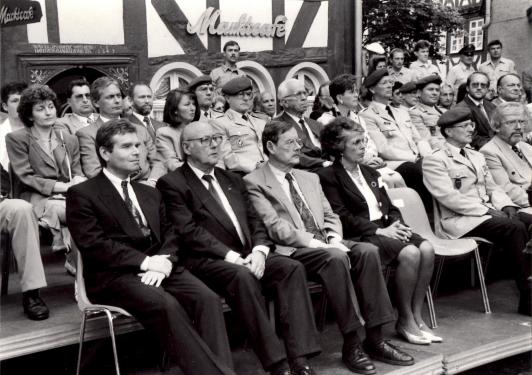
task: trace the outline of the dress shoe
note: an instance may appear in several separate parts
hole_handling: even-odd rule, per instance
[[[49,312],[48,308],[44,302],[40,297],[37,291],[29,291],[23,293],[23,309],[28,318],[32,320],[46,320],[49,316]]]
[[[443,342],[443,341],[442,337],[434,335],[433,333],[428,330],[424,329],[425,327],[425,325],[424,324],[420,324],[419,327],[422,334],[422,335],[433,343],[439,343]]]
[[[310,366],[306,365],[295,369],[292,369],[291,372],[294,375],[317,375],[317,374]]]
[[[431,340],[424,336],[419,336],[406,331],[406,329],[399,325],[397,325],[396,328],[397,333],[401,336],[408,342],[412,344],[421,345],[429,345],[431,342]]]
[[[342,360],[346,367],[353,372],[360,374],[367,375],[377,374],[376,369],[374,365],[363,350],[359,344],[355,344],[349,345],[344,342],[342,350]]]
[[[414,358],[388,342],[382,339],[379,343],[373,343],[365,342],[364,348],[367,354],[373,359],[386,363],[394,365],[407,366],[414,364]]]

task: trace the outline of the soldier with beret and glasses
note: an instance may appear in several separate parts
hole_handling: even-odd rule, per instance
[[[531,289],[529,280],[531,263],[528,255],[523,252],[528,238],[527,228],[518,212],[519,208],[494,180],[482,154],[466,146],[472,142],[475,126],[469,108],[457,106],[443,114],[437,122],[446,141],[442,147],[423,160],[423,171],[424,183],[439,205],[434,208],[439,217],[435,222],[436,231],[439,235],[454,239],[464,237],[482,237],[494,243],[496,247],[502,248],[511,259],[512,269],[520,294],[518,313],[531,315]]]
[[[213,84],[212,79],[209,75],[203,75],[193,79],[188,86],[188,90],[193,93],[194,93],[197,99],[200,113],[199,121],[207,121],[213,118],[222,116],[219,113],[212,111],[211,107],[213,103],[215,89]]]
[[[466,82],[467,78],[476,71],[475,67],[473,65],[473,61],[475,49],[475,46],[471,44],[465,46],[459,51],[460,57],[460,62],[456,65],[452,67],[449,71],[447,75],[446,82],[453,86],[455,92],[461,84]]]

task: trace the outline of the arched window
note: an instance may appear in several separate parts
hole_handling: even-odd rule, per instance
[[[305,87],[309,95],[307,99],[310,103],[314,103],[314,98],[318,91],[321,84],[325,82],[329,81],[329,77],[323,68],[318,65],[314,63],[307,62],[303,62],[292,67],[287,74],[285,78],[287,79],[294,78],[304,82]]]
[[[253,90],[255,94],[266,91],[272,93],[274,97],[276,92],[275,85],[272,78],[270,74],[266,68],[260,64],[256,62],[248,60],[237,62],[237,67],[243,71],[252,81],[253,85]]]

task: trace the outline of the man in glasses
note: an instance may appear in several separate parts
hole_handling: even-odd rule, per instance
[[[518,207],[500,186],[496,184],[481,153],[466,146],[473,141],[475,125],[472,119],[472,113],[468,107],[458,106],[442,114],[437,123],[447,143],[423,160],[423,169],[424,183],[439,205],[440,222],[435,224],[441,235],[451,238],[472,237],[485,238],[504,250],[511,260],[512,269],[520,294],[518,312],[527,315],[531,314],[530,300],[531,296],[530,282],[526,279],[530,276],[530,261],[524,251],[528,238],[527,227],[517,213]]]
[[[159,179],[156,185],[162,194],[167,216],[177,232],[185,249],[184,263],[191,272],[219,294],[223,295],[237,317],[239,323],[247,333],[252,347],[265,369],[275,375],[313,375],[306,358],[320,351],[304,269],[301,263],[273,252],[275,247],[250,201],[243,180],[237,175],[215,167],[221,155],[222,137],[206,122],[193,122],[184,128],[181,138],[181,142],[186,161],[183,166]],[[264,308],[263,291],[278,303],[280,332],[285,344],[279,340]]]
[[[62,117],[57,120],[56,126],[60,127],[70,134],[75,135],[78,130],[87,126],[94,122],[98,118],[98,114],[94,112],[90,94],[90,89],[88,81],[84,78],[79,78],[70,82],[68,86],[68,97],[67,101],[73,113],[67,113]]]
[[[213,127],[226,138],[222,146],[222,157],[226,168],[235,172],[242,174],[246,174],[253,170],[266,159],[262,147],[261,137],[266,121],[254,116],[251,112],[253,105],[253,99],[252,82],[248,77],[242,76],[231,80],[222,87],[222,92],[225,97],[229,107],[225,114],[212,122]]]
[[[452,67],[449,71],[447,75],[446,82],[453,86],[455,93],[461,84],[465,83],[467,79],[472,73],[476,71],[475,67],[473,65],[473,61],[474,57],[475,47],[473,44],[465,45],[459,52],[460,56],[460,62],[456,65]]]
[[[457,104],[457,107],[468,107],[471,112],[472,119],[476,127],[476,132],[473,137],[471,145],[477,150],[479,149],[493,137],[493,130],[491,129],[490,122],[495,105],[485,99],[488,92],[489,84],[489,77],[484,73],[478,72],[474,72],[467,78],[466,85],[466,91],[467,93],[463,101]]]
[[[479,65],[479,71],[487,74],[490,80],[490,90],[493,90],[495,92],[498,79],[503,75],[510,73],[516,73],[515,66],[514,62],[512,60],[502,57],[502,52],[503,46],[501,40],[492,40],[487,45],[489,56],[488,60]]]

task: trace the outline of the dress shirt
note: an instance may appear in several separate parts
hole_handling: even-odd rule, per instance
[[[382,212],[380,208],[379,203],[374,193],[369,186],[365,178],[362,174],[358,164],[355,172],[351,172],[346,169],[346,171],[361,193],[364,197],[366,201],[368,207],[369,213],[369,217],[370,221],[379,220],[382,216]],[[355,175],[356,172],[358,174],[358,179]]]
[[[147,125],[145,121],[144,120],[145,117],[148,117],[150,119],[150,123],[152,126],[153,128],[153,122],[152,124],[151,117],[150,118],[149,114],[145,116],[139,114],[134,111],[133,110],[133,114],[142,124],[144,126],[147,128]]]
[[[235,228],[243,245],[246,243],[244,234],[242,228],[234,211],[229,202],[214,173],[214,168],[210,173],[206,173],[188,163],[189,166],[200,181],[204,185],[206,189],[209,189],[209,182],[202,178],[204,175],[208,175],[212,176],[212,184],[222,202],[223,208],[228,215]],[[226,256],[226,260],[232,263],[241,255],[231,249]],[[251,251],[259,251],[267,256],[269,252],[269,247],[262,245],[257,245]]]
[[[428,61],[425,63],[421,63],[421,62],[417,60],[411,63],[409,68],[412,72],[413,76],[413,80],[416,81],[422,78],[432,74],[436,74],[440,75],[440,73],[438,67],[434,65],[430,62]]]
[[[75,113],[72,114],[80,121],[80,122],[85,124],[85,126],[87,126],[91,124],[94,120],[93,114],[87,117],[79,115]]]
[[[105,168],[103,168],[103,174],[107,177],[118,192],[123,200],[125,201],[125,196],[124,196],[121,184],[123,180],[116,176],[111,172]],[[142,221],[145,226],[148,226],[147,221],[142,211],[135,193],[132,187],[130,181],[129,176],[127,179],[128,183],[127,187],[130,199],[135,207],[138,211],[141,217]]]
[[[224,63],[219,67],[212,70],[210,74],[213,84],[220,90],[223,86],[227,82],[234,78],[245,75],[245,73],[241,70],[236,67],[232,68]]]
[[[308,133],[310,137],[310,140],[314,146],[321,149],[321,145],[319,141],[312,131],[311,129],[305,120],[304,117],[297,117],[290,113],[286,112],[298,125],[298,127],[302,125],[298,122],[302,119],[303,120]]]
[[[394,78],[394,81],[396,81],[400,82],[404,84],[411,81],[414,81],[414,73],[409,69],[404,67],[404,66],[398,71],[397,71],[390,66],[388,70],[389,75]]]
[[[0,125],[0,163],[6,172],[9,170],[9,158],[7,152],[5,139],[7,134],[13,130],[9,118],[6,118]]]
[[[484,105],[484,101],[477,101],[477,100],[473,98],[468,94],[469,99],[475,104],[475,106],[479,107],[484,115],[489,122],[490,120],[490,119],[485,109]]]
[[[515,65],[513,61],[502,56],[496,66],[488,55],[488,60],[479,66],[479,71],[487,74],[490,80],[490,88],[496,92],[496,84],[498,79],[503,75],[510,73],[517,73],[515,69]]]

